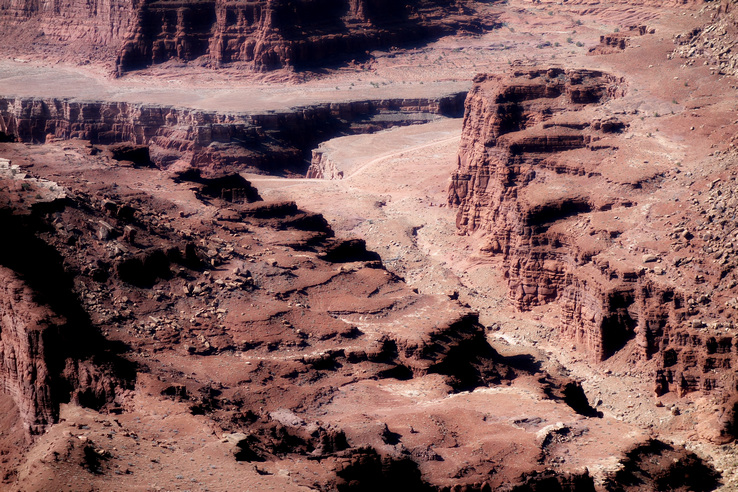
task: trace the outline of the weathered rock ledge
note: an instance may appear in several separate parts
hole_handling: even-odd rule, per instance
[[[456,116],[462,114],[463,92],[435,98],[369,100],[352,102],[318,104],[290,110],[232,114],[122,102],[84,102],[62,99],[8,97],[0,99],[0,132],[25,142],[44,143],[50,138],[88,140],[94,144],[110,144],[122,142],[148,147],[151,161],[160,168],[198,167],[207,170],[234,170],[248,168],[267,172],[296,171],[304,173],[304,160],[319,142],[339,134],[370,132],[394,126],[427,121],[440,116]]]

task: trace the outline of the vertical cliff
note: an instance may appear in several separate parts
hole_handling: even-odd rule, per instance
[[[456,116],[461,110],[464,92],[431,99],[389,99],[317,104],[276,112],[223,114],[216,112],[121,102],[80,102],[63,99],[21,98],[0,98],[0,132],[26,142],[43,143],[49,137],[63,139],[78,138],[100,145],[125,142],[148,147],[151,160],[161,168],[194,166],[208,170],[219,170],[252,168],[273,172],[289,170],[305,173],[304,160],[319,142],[339,134],[370,132],[396,125],[412,124],[424,117],[430,119],[436,115]]]
[[[467,99],[463,133],[458,154],[458,164],[449,189],[449,204],[458,207],[457,228],[463,233],[478,237],[482,254],[500,258],[512,304],[522,312],[547,303],[556,307],[560,321],[556,332],[562,344],[572,342],[596,360],[606,360],[628,345],[630,363],[653,361],[643,366],[653,379],[656,395],[672,391],[680,395],[695,391],[716,392],[725,401],[736,389],[732,369],[738,361],[732,321],[724,312],[724,301],[735,295],[734,264],[727,239],[717,240],[728,223],[719,219],[715,203],[733,199],[730,185],[717,180],[710,185],[714,232],[703,233],[700,241],[688,229],[711,229],[685,218],[674,228],[672,214],[650,218],[644,211],[663,181],[666,172],[638,155],[637,142],[625,142],[619,135],[628,128],[627,113],[613,114],[610,103],[625,95],[626,81],[602,72],[584,70],[538,69],[516,72],[511,76],[479,75]],[[699,260],[701,252],[710,250],[721,252]],[[666,236],[673,243],[665,248],[657,242]],[[673,200],[673,189],[656,201]],[[705,291],[704,284],[723,292]]]
[[[384,0],[204,0],[188,1],[118,0],[87,2],[64,0],[57,2],[38,2],[34,0],[1,0],[0,5],[0,26],[4,34],[5,48],[14,53],[40,53],[48,58],[80,63],[100,63],[119,74],[169,60],[193,61],[212,66],[235,62],[259,71],[287,67],[305,67],[365,56],[370,50],[412,42],[418,42],[460,30],[477,32],[496,24],[477,15],[474,3],[469,0],[446,2],[435,0],[388,2]]]
[[[60,321],[48,308],[34,303],[33,293],[10,269],[0,267],[0,277],[2,281],[0,291],[0,384],[5,392],[13,398],[29,433],[37,433],[55,420],[58,415],[51,396],[51,379],[47,365],[43,335],[52,326]]]
[[[138,12],[136,23],[121,49],[117,61],[119,73],[169,59],[192,60],[201,57],[212,65],[240,62],[258,70],[267,70],[286,67],[304,67],[364,56],[369,50],[405,43],[419,41],[460,29],[480,31],[486,24],[474,15],[473,1],[459,0],[450,3],[431,0],[415,2],[388,2],[384,0],[343,0],[321,1],[265,0],[252,2],[216,0],[197,2],[146,2]]]
[[[122,390],[129,388],[135,373],[132,365],[119,358],[113,345],[102,337],[83,307],[74,286],[73,277],[57,248],[40,237],[52,228],[48,220],[72,203],[64,197],[64,191],[54,183],[31,178],[4,159],[0,159],[0,227],[7,236],[0,244],[0,389],[13,399],[28,436],[41,433],[59,418],[59,404],[74,401],[84,406],[99,409],[111,405]],[[33,199],[23,198],[32,192]]]

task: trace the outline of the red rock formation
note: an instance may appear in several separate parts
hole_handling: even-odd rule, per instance
[[[625,50],[629,43],[631,38],[635,36],[643,36],[647,32],[654,33],[653,29],[649,31],[646,26],[641,25],[639,26],[631,26],[624,31],[611,33],[606,35],[601,35],[599,44],[589,50],[589,54],[610,54]]]
[[[573,167],[565,161],[557,161],[550,156],[580,149],[595,150],[602,135],[622,129],[624,124],[615,119],[589,120],[585,110],[588,105],[601,103],[622,93],[622,81],[603,73],[590,71],[550,69],[516,74],[512,82],[496,76],[478,76],[468,98],[458,164],[449,192],[449,203],[459,207],[457,226],[466,233],[484,230],[489,240],[483,250],[493,253],[503,253],[506,259],[511,295],[519,309],[568,296],[565,289],[573,284],[565,264],[570,253],[561,243],[563,238],[548,231],[551,224],[597,207],[596,201],[580,188],[568,186],[556,197],[548,193],[524,194],[525,187],[542,172],[586,176],[588,169]],[[576,298],[576,305],[588,305],[588,300]],[[593,349],[601,343],[592,341]]]
[[[343,171],[338,170],[335,164],[324,152],[319,149],[312,151],[312,157],[310,166],[306,174],[306,178],[323,179],[342,179],[344,175]]]
[[[318,104],[281,112],[229,114],[118,102],[78,102],[65,100],[26,98],[0,98],[0,132],[28,142],[45,142],[48,136],[63,139],[78,138],[98,144],[125,142],[148,147],[151,161],[160,168],[196,166],[207,170],[242,169],[247,167],[276,172],[287,169],[303,172],[303,157],[323,139],[339,133],[354,133],[369,132],[392,126],[415,123],[421,115],[459,115],[464,94],[460,93],[432,99],[390,99]],[[387,114],[393,118],[382,119]]]
[[[700,389],[730,398],[736,385],[733,370],[738,358],[729,320],[724,317],[723,307],[708,294],[698,294],[702,282],[725,283],[720,299],[727,299],[735,283],[729,275],[733,267],[726,240],[716,241],[727,223],[702,236],[708,243],[691,244],[693,236],[684,226],[673,229],[674,247],[691,251],[719,249],[718,262],[682,257],[673,258],[671,268],[684,269],[689,262],[699,262],[688,283],[680,270],[676,284],[664,277],[664,267],[658,266],[661,258],[653,254],[635,255],[614,240],[628,232],[619,217],[635,209],[644,187],[637,177],[616,178],[608,164],[620,167],[617,135],[628,123],[608,115],[603,106],[624,93],[624,81],[596,71],[549,69],[515,73],[512,78],[488,75],[478,76],[468,98],[458,164],[449,189],[449,203],[459,207],[456,224],[461,232],[480,236],[483,254],[500,255],[513,304],[522,311],[553,302],[560,308],[559,334],[598,360],[606,359],[630,343],[633,361],[655,359],[654,387],[657,394],[673,391],[680,395]],[[713,220],[732,195],[729,186],[715,180],[710,187]],[[631,231],[640,234],[644,224],[633,222]],[[719,321],[704,323],[699,314]],[[630,238],[628,245],[642,240]]]
[[[136,16],[131,14],[140,8],[142,2],[138,0],[114,0],[107,2],[82,2],[74,0],[65,0],[58,2],[38,2],[30,0],[2,0],[0,4],[0,29],[3,33],[4,49],[12,50],[13,56],[34,50],[48,56],[82,64],[94,60],[104,64],[113,70],[116,53],[130,30],[135,26]]]
[[[57,416],[52,398],[50,385],[51,379],[46,361],[44,333],[60,322],[57,316],[47,307],[38,305],[34,300],[34,292],[26,285],[9,269],[0,266],[0,279],[2,279],[0,291],[0,385],[5,393],[9,394],[16,403],[27,431],[34,434],[40,432],[49,424],[55,421]]]
[[[5,48],[15,49],[14,54],[30,51],[41,52],[49,57],[84,63],[97,62],[112,68],[113,63],[118,74],[169,60],[191,61],[201,59],[202,63],[217,66],[226,63],[241,63],[259,71],[285,67],[301,67],[366,56],[368,50],[419,41],[461,29],[478,32],[495,24],[494,20],[481,19],[474,9],[474,2],[463,0],[448,2],[433,0],[390,2],[383,0],[343,0],[329,1],[260,0],[254,1],[200,0],[192,2],[177,1],[117,0],[99,5],[68,0],[54,4],[4,0],[0,4],[0,26],[4,34]]]
[[[703,26],[684,33],[675,37],[675,42],[678,46],[671,55],[687,59],[685,63],[692,66],[696,60],[700,59],[716,68],[720,73],[735,76],[738,72],[738,59],[733,48],[738,30],[738,20],[736,16],[736,1],[727,0],[710,5],[705,9],[712,13],[710,21]]]
[[[471,2],[459,0],[452,5],[432,0],[417,2],[389,2],[378,0],[358,0],[329,2],[278,0],[251,2],[230,2],[217,0],[194,3],[144,3],[139,11],[136,25],[121,49],[117,62],[119,72],[171,59],[190,60],[203,56],[212,64],[243,62],[259,70],[287,67],[302,67],[354,56],[362,56],[370,49],[419,40],[461,28],[479,31],[485,24],[474,16]]]

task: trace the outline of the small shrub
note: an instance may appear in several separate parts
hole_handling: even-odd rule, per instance
[[[573,39],[571,37],[567,37],[566,42],[571,44],[572,42],[573,44]]]

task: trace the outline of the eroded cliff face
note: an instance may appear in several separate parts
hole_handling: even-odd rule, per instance
[[[130,31],[134,28],[137,18],[135,12],[141,8],[143,2],[139,0],[108,0],[100,2],[82,2],[75,0],[67,0],[56,2],[41,2],[30,0],[3,0],[0,4],[0,27],[4,35],[4,47],[16,55],[35,51],[47,56],[81,64],[85,64],[94,61],[102,63],[112,70],[117,52]]]
[[[189,61],[200,59],[203,65],[218,66],[227,63],[239,63],[259,71],[287,67],[300,68],[364,56],[373,49],[420,41],[461,29],[474,33],[493,26],[496,22],[478,16],[473,2],[466,0],[443,2],[436,0],[389,2],[382,0],[343,0],[321,1],[264,0],[254,1],[200,0],[193,2],[130,0],[84,3],[73,0],[53,3],[3,0],[0,4],[0,22],[8,44],[17,53],[33,51],[69,61],[102,63],[118,74],[170,60]]]
[[[458,169],[453,176],[449,192],[449,203],[459,207],[457,226],[463,233],[486,232],[487,241],[482,250],[492,253],[501,253],[509,260],[506,264],[511,294],[517,307],[523,309],[563,297],[566,286],[571,285],[565,266],[571,251],[563,242],[567,239],[549,230],[553,223],[598,208],[612,207],[612,202],[600,203],[585,187],[576,185],[576,177],[585,178],[591,172],[573,160],[556,159],[560,156],[596,152],[609,147],[601,144],[602,136],[622,130],[624,124],[616,119],[592,119],[591,108],[620,95],[624,89],[623,80],[595,71],[551,69],[516,73],[512,81],[495,76],[478,76],[467,100],[463,134],[458,157]],[[581,298],[577,302],[583,305],[597,304]],[[574,178],[572,182],[562,177],[567,175]],[[558,180],[552,183],[543,176]]]
[[[117,357],[111,345],[90,322],[72,285],[72,276],[66,268],[58,251],[38,236],[49,229],[48,218],[63,209],[67,202],[64,190],[53,182],[31,178],[4,159],[0,159],[0,225],[8,236],[0,245],[0,355],[0,389],[11,397],[18,410],[27,438],[42,433],[59,419],[59,404],[72,401],[95,410],[120,405],[120,398],[132,381],[132,368]],[[30,203],[16,197],[34,189],[34,198]]]
[[[187,4],[146,2],[139,11],[135,26],[122,47],[116,63],[120,72],[172,59],[193,60],[201,56],[215,66],[225,63],[242,62],[258,70],[292,67],[299,68],[357,56],[363,57],[368,50],[425,39],[461,28],[477,32],[488,26],[474,15],[473,2],[459,0],[450,3],[431,0],[416,2],[387,2],[383,0],[360,0],[308,1],[274,0],[251,2],[233,2],[218,0]]]
[[[627,347],[631,363],[653,361],[643,366],[653,379],[656,394],[674,391],[681,395],[700,389],[725,399],[734,391],[735,381],[731,371],[738,359],[730,319],[723,311],[734,287],[732,243],[716,240],[732,227],[722,219],[718,234],[712,226],[701,226],[690,217],[680,221],[676,213],[652,213],[650,208],[673,200],[673,189],[655,197],[665,187],[665,178],[680,173],[638,157],[638,141],[622,140],[631,115],[614,109],[628,87],[624,80],[600,71],[544,69],[515,72],[511,77],[479,75],[468,97],[458,163],[449,191],[449,203],[458,207],[457,226],[462,233],[479,236],[481,254],[501,258],[513,306],[525,312],[547,303],[559,309],[558,337],[583,349],[596,360],[605,360]],[[714,200],[719,199],[723,210],[732,195],[719,179],[711,184],[712,223],[717,222]],[[721,253],[698,260],[696,256],[707,249]],[[695,228],[713,231],[694,238]],[[668,237],[671,245],[664,248],[663,237]]]
[[[52,401],[50,385],[51,379],[46,365],[43,335],[50,326],[60,321],[48,308],[40,306],[33,301],[33,292],[9,269],[0,266],[0,277],[3,281],[0,296],[0,382],[4,392],[11,396],[19,410],[28,433],[37,433],[56,420],[58,411]]]
[[[19,98],[0,99],[0,132],[26,142],[44,143],[49,139],[84,139],[96,144],[110,144],[122,142],[148,147],[151,161],[160,168],[181,168],[194,167],[219,171],[249,168],[269,172],[292,171],[305,172],[303,160],[320,141],[340,133],[356,133],[371,132],[397,125],[411,124],[432,119],[440,115],[455,116],[461,114],[464,92],[431,99],[422,98],[390,99],[318,104],[281,112],[245,113],[231,114],[121,102],[78,102],[61,99]]]

